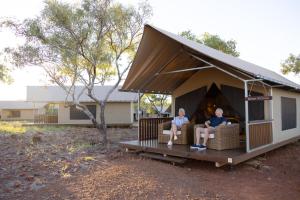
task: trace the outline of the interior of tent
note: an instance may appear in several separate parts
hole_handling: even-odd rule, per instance
[[[245,103],[244,90],[236,87],[221,84],[220,89],[214,81],[211,85],[202,87],[175,98],[175,108],[176,112],[179,108],[184,108],[187,116],[193,123],[198,124],[204,123],[207,120],[214,115],[216,108],[222,108],[224,112],[223,114],[227,119],[229,121],[233,123],[240,123],[240,132],[243,133],[245,132]],[[264,101],[249,101],[249,121],[261,120],[265,120],[265,108]],[[256,92],[251,91],[251,96],[262,96],[263,94]]]

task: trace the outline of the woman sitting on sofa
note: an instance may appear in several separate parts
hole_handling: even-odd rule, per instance
[[[172,124],[170,136],[170,139],[168,143],[168,146],[171,146],[173,144],[172,142],[173,136],[175,141],[176,139],[177,141],[177,131],[181,130],[181,127],[185,124],[189,123],[189,121],[187,117],[185,117],[185,110],[182,108],[180,108],[178,112],[178,116],[176,117],[174,117],[173,121],[172,119]]]

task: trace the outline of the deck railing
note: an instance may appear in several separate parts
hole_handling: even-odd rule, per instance
[[[158,125],[164,122],[170,121],[173,119],[168,117],[169,118],[141,118],[139,121],[139,139],[140,141],[145,140],[157,139],[158,137]]]
[[[54,124],[58,123],[58,116],[56,115],[47,115],[42,114],[38,115],[35,115],[34,118],[34,123],[41,124]]]
[[[266,145],[272,143],[272,121],[255,121],[249,123],[249,140],[250,148],[251,150],[258,147]]]

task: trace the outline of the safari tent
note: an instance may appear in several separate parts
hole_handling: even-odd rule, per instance
[[[220,150],[208,149],[204,151],[191,151],[188,145],[174,145],[169,149],[166,144],[158,142],[160,132],[159,124],[171,120],[171,118],[139,118],[139,140],[123,142],[122,145],[127,149],[137,150],[141,152],[152,153],[160,155],[194,159],[215,162],[217,166],[228,164],[234,165],[261,154],[300,139],[300,86],[275,72],[219,51],[150,25],[145,25],[143,35],[136,56],[121,90],[131,92],[168,94],[172,96],[172,116],[176,116],[178,108],[183,107],[192,124],[202,124],[207,117],[206,112],[217,107],[223,108],[224,114],[231,122],[239,125],[239,148]]]

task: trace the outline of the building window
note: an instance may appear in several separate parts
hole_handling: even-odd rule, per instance
[[[76,109],[76,107],[75,106],[71,106],[70,109],[70,119],[73,120],[85,120],[90,118],[85,114],[85,113],[80,110]],[[89,110],[93,115],[96,119],[96,105],[86,105]]]
[[[290,129],[298,127],[297,126],[297,121],[296,100],[295,98],[281,97],[281,114],[282,126],[282,130],[286,130]]]
[[[11,110],[10,112],[9,110],[8,117],[9,118],[20,118],[21,114],[20,116],[20,111],[18,110]]]

